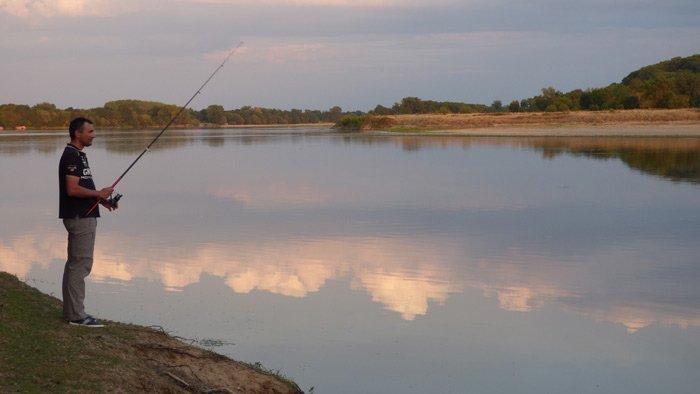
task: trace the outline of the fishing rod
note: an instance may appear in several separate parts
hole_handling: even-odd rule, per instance
[[[150,151],[150,147],[157,141],[187,107],[198,94],[201,94],[201,90],[205,87],[214,76],[243,44],[241,41],[236,47],[232,49],[228,55],[223,61],[204,82],[192,96],[179,110],[175,116],[173,116],[163,129],[159,133],[141,153],[115,181],[110,188],[114,188],[140,159],[146,153]],[[107,200],[111,205],[115,205],[123,195],[117,194],[114,196]],[[89,216],[99,204],[101,200],[99,197],[96,203],[87,211],[86,216]]]

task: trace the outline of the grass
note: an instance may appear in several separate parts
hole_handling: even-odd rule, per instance
[[[281,380],[290,387],[296,390],[301,391],[298,385],[289,377],[282,373],[279,369],[274,370],[266,367],[259,362],[253,363],[244,363],[257,372],[261,374],[273,376]],[[309,391],[313,392],[313,388]]]
[[[96,348],[85,346],[85,342],[92,342],[99,340],[99,336],[114,330],[109,328],[103,332],[87,332],[83,329],[79,330],[69,329],[67,324],[61,320],[61,305],[59,301],[24,284],[5,273],[0,273],[0,334],[0,391],[17,391],[30,393],[93,392],[104,391],[102,376],[93,372],[102,369],[107,370],[117,368],[121,360],[101,353]],[[87,364],[90,368],[82,368]]]

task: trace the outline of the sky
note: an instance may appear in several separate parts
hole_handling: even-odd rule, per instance
[[[247,105],[283,109],[328,109],[336,105],[347,111],[369,111],[379,104],[389,107],[408,95],[428,100],[489,104],[500,99],[504,104],[540,94],[542,88],[552,86],[561,91],[602,87],[620,80],[635,69],[675,57],[700,53],[700,1],[691,0],[257,0],[0,0],[0,102],[32,105],[47,101],[60,107],[92,108],[117,99],[141,99],[183,105],[237,44],[244,43],[191,104],[195,110],[217,103],[230,110]]]

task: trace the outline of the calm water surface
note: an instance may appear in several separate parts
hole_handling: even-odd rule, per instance
[[[173,130],[163,137],[116,189],[125,195],[117,212],[103,212],[86,303],[89,312],[103,318],[147,325],[159,325],[181,337],[196,339],[233,358],[262,364],[294,378],[303,389],[323,393],[695,393],[700,385],[700,143],[700,139],[528,139],[341,135],[318,129],[252,130],[236,131]],[[12,272],[39,289],[60,297],[60,280],[65,257],[65,231],[57,217],[57,163],[66,141],[65,133],[43,132],[15,133],[0,133],[0,270]],[[86,149],[98,187],[110,184],[148,143],[154,132],[99,132],[94,146]]]

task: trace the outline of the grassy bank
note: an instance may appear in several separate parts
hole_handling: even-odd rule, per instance
[[[239,362],[195,346],[189,345],[157,329],[108,321],[107,327],[99,329],[70,326],[62,320],[60,301],[25,284],[12,275],[0,271],[0,392],[45,393],[143,392],[164,393],[205,393],[302,393],[296,384],[278,375],[269,373],[257,366]]]

